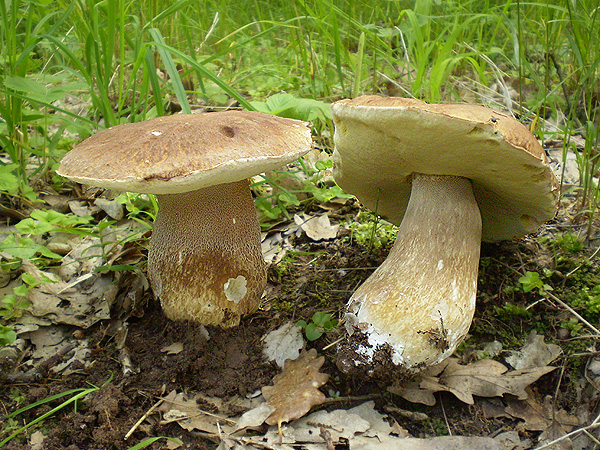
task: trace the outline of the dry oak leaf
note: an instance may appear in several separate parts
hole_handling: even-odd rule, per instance
[[[490,359],[483,359],[467,365],[460,365],[457,358],[450,358],[442,363],[444,368],[438,376],[423,376],[417,387],[413,384],[406,389],[395,389],[391,391],[405,397],[409,402],[413,398],[421,398],[434,403],[422,403],[434,405],[435,401],[432,394],[439,391],[447,391],[452,393],[460,400],[468,404],[474,404],[473,395],[481,397],[499,397],[505,394],[511,394],[522,400],[528,397],[525,388],[532,384],[545,374],[555,369],[555,367],[547,366],[528,369],[509,371],[507,367],[501,363]]]
[[[265,421],[269,425],[277,424],[280,428],[282,423],[302,417],[314,406],[322,404],[326,397],[318,388],[325,384],[329,378],[328,374],[320,373],[319,370],[324,362],[324,356],[318,357],[315,349],[302,352],[296,360],[285,360],[283,372],[273,378],[273,386],[266,386],[262,388],[262,392],[269,405],[276,409]]]

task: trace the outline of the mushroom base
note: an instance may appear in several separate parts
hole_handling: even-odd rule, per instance
[[[375,377],[389,376],[391,367],[396,374],[413,373],[435,364],[450,356],[467,334],[474,314],[481,235],[481,217],[473,193],[470,180],[460,177],[414,174],[410,200],[395,243],[388,257],[351,297],[347,305],[346,324],[348,335],[338,348],[337,366],[346,373],[364,372]]]
[[[183,194],[158,195],[159,211],[155,222],[149,250],[148,272],[154,294],[160,299],[165,316],[173,320],[190,320],[206,325],[237,326],[241,316],[257,310],[266,281],[266,268],[260,246],[260,227],[247,179],[239,182],[215,186]]]

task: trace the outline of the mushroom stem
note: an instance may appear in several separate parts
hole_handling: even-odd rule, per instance
[[[392,363],[411,371],[440,362],[452,353],[468,332],[474,314],[482,227],[480,213],[473,192],[470,180],[463,177],[413,174],[410,199],[394,245],[388,257],[352,296],[347,307],[349,323],[356,325],[337,362],[343,370],[350,372],[363,362],[372,368],[378,352],[385,351]]]
[[[155,223],[149,249],[148,271],[154,293],[160,300],[165,315],[172,320],[194,320],[206,325],[236,326],[242,315],[253,312],[258,308],[263,289],[266,284],[266,269],[260,246],[260,227],[247,179],[237,182],[209,187],[186,193],[157,195],[159,210]]]

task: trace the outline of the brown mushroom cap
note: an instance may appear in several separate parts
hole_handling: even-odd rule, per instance
[[[542,147],[525,126],[505,114],[478,105],[444,104],[428,104],[415,99],[364,96],[353,99],[338,101],[332,105],[336,129],[335,133],[334,172],[335,179],[344,190],[357,196],[363,204],[393,223],[400,224],[411,193],[410,176],[414,173],[458,176],[470,179],[482,216],[482,240],[493,241],[514,238],[535,231],[541,224],[554,216],[557,207],[558,185]]]
[[[142,122],[119,125],[100,131],[73,148],[63,159],[57,173],[80,183],[124,191],[157,194],[171,194],[191,191],[214,185],[239,181],[269,170],[273,170],[297,159],[309,150],[311,143],[310,131],[304,122],[263,113],[244,111],[225,111],[215,113],[175,115],[155,118]]]

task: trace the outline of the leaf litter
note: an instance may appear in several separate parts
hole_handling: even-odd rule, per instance
[[[496,418],[501,421],[511,419],[517,421],[516,434],[500,433],[488,438],[468,436],[446,436],[430,437],[416,431],[425,427],[432,417],[421,418],[418,427],[403,423],[408,431],[395,422],[403,417],[396,413],[380,414],[387,406],[380,401],[363,403],[356,408],[331,409],[338,403],[335,390],[339,381],[330,379],[335,369],[326,361],[314,369],[316,357],[302,364],[319,387],[302,388],[296,385],[294,376],[287,375],[287,381],[279,385],[274,378],[272,385],[262,384],[264,389],[278,387],[280,400],[308,391],[310,400],[304,404],[288,406],[283,400],[272,407],[262,395],[255,393],[252,399],[239,387],[241,395],[212,396],[193,388],[175,390],[171,403],[163,402],[163,407],[146,417],[140,411],[135,418],[143,418],[144,425],[138,429],[150,434],[157,425],[177,427],[206,435],[221,448],[265,448],[326,449],[335,448],[360,449],[380,448],[391,449],[479,448],[508,449],[528,448],[534,445],[527,437],[536,432],[538,444],[563,437],[563,444],[576,443],[567,433],[575,431],[591,421],[561,407],[556,398],[541,395],[534,386],[535,381],[554,370],[549,364],[560,355],[558,346],[544,343],[544,336],[530,335],[524,347],[515,351],[502,351],[495,342],[470,359],[447,361],[431,372],[403,386],[396,386],[390,390],[416,402],[431,405],[440,405],[440,394],[449,393],[467,404],[480,408],[486,395],[499,402]],[[352,285],[346,278],[351,271],[378,265],[365,259],[348,264],[348,256],[340,253],[339,228],[334,237],[331,222],[321,230],[308,232],[295,222],[282,225],[280,231],[267,231],[263,245],[273,235],[268,246],[273,255],[273,261],[279,261],[291,250],[309,250],[314,253],[326,249],[332,264],[327,268],[347,286]],[[185,334],[171,335],[169,329],[179,328],[172,324],[161,322],[155,332],[160,343],[155,350],[166,349],[161,355],[153,356],[156,369],[165,371],[163,383],[169,385],[189,383],[200,372],[197,365],[200,357],[195,360],[190,355],[215,352],[214,347],[197,350],[185,338]],[[91,241],[57,276],[55,281],[65,283],[49,297],[69,295],[71,300],[61,302],[61,306],[70,306],[77,293],[92,286],[97,279],[105,277],[113,284],[120,284],[117,274],[97,274],[96,269],[106,262],[91,248],[99,248],[99,241]],[[92,349],[93,355],[82,356],[84,361],[97,360],[95,353],[104,351],[106,340],[117,342],[116,335],[102,331],[102,337],[90,342],[86,340],[74,340],[71,334],[73,327],[85,329],[86,321],[71,325],[68,318],[59,326],[63,328],[61,345],[54,333],[39,332],[36,339],[31,328],[29,339],[24,328],[21,336],[33,345],[42,364],[51,358],[52,346],[69,350],[68,357],[75,353],[73,346]],[[266,361],[273,360],[272,367],[287,359],[293,360],[304,342],[295,335],[287,349],[281,343],[293,327],[289,323],[274,340],[280,342],[262,355]],[[146,311],[146,316],[118,312],[124,320],[140,320],[131,337],[125,334],[117,348],[125,352],[137,338],[143,323],[150,324],[153,316]],[[129,292],[102,296],[92,291],[85,296],[120,311]],[[293,272],[294,289],[305,296],[315,289],[312,278]],[[64,314],[79,320],[95,320],[87,327],[104,330],[107,319],[85,318],[90,313],[93,318],[96,310],[88,305],[85,314]],[[247,357],[229,349],[223,358],[236,371],[241,371]],[[139,380],[149,369],[140,367],[140,356],[131,353],[128,374]],[[595,394],[584,394],[591,384],[583,382],[577,392],[582,392],[582,403],[590,410],[594,408]],[[324,216],[329,219],[335,215],[312,211],[298,217],[326,225]],[[135,280],[141,280],[132,303],[149,301],[142,299],[148,288],[142,277],[136,275]],[[279,314],[267,308],[259,317],[275,323],[286,323]],[[31,319],[51,328],[53,316],[47,312],[37,317],[27,314]],[[480,359],[484,355],[503,358],[513,369],[496,360]],[[168,360],[181,365],[180,369],[166,370]],[[322,351],[323,342],[310,343],[329,357],[332,353]],[[125,366],[125,358],[115,355],[114,360]],[[50,278],[56,271],[37,274]],[[44,350],[39,341],[47,341],[49,348]],[[260,336],[268,335],[264,327],[260,327]],[[78,374],[90,369],[80,366]],[[270,289],[280,283],[270,281]],[[590,371],[590,381],[598,375]],[[173,337],[165,340],[160,333]],[[305,317],[310,317],[314,311],[308,311]],[[344,403],[344,392],[338,400]]]

